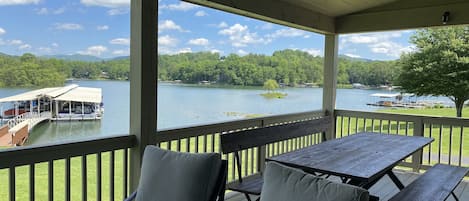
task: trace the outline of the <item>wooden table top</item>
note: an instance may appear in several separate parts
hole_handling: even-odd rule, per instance
[[[369,182],[380,178],[389,170],[390,170],[401,161],[420,149],[432,142],[432,138],[423,137],[407,136],[392,134],[382,134],[378,133],[364,132],[341,138],[327,141],[319,144],[276,156],[266,159],[272,161],[276,161],[294,167],[300,168],[307,172],[317,172],[340,176],[362,181]]]

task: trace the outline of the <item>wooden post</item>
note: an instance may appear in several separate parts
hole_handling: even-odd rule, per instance
[[[157,9],[158,1],[152,0],[131,0],[131,22],[130,73],[130,134],[136,136],[137,140],[137,145],[130,149],[130,191],[136,190],[139,181],[142,156],[146,145],[155,142],[157,125],[157,100],[156,96],[157,84],[157,27],[158,20]]]
[[[258,149],[257,155],[258,161],[256,162],[258,162],[257,166],[258,172],[264,172],[266,159],[266,145],[261,146],[257,147]],[[262,120],[260,126],[262,128],[266,126],[264,120]]]
[[[419,172],[422,162],[423,153],[422,149],[420,149],[412,155],[412,167],[414,172]],[[419,120],[414,121],[413,136],[423,136],[424,130],[424,126],[423,119],[421,118],[417,119]]]
[[[327,113],[334,117],[331,127],[328,132],[326,132],[327,139],[335,139],[336,135],[335,132],[336,122],[335,115],[336,93],[337,77],[338,55],[338,34],[326,34],[325,39],[324,70],[324,74],[323,81],[324,79],[323,89],[323,112]]]

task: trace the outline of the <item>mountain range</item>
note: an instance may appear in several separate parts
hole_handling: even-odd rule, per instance
[[[58,55],[47,55],[39,56],[39,58],[49,59],[52,58],[61,60],[72,61],[96,62],[105,61],[120,60],[129,59],[129,56],[122,56],[110,58],[102,58],[90,55],[78,54],[74,54],[68,55],[60,54]],[[355,61],[369,62],[374,61],[373,59],[359,58],[352,57],[344,55],[339,55],[339,58],[342,58],[350,60]],[[6,54],[0,52],[0,56],[9,56],[16,57],[11,55]]]

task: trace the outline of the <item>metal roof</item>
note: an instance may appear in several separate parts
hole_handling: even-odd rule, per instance
[[[102,101],[102,90],[99,88],[79,87],[78,87],[71,90],[66,93],[55,98],[53,100],[64,101],[87,102],[90,103],[101,103]]]
[[[9,102],[26,101],[35,100],[42,96],[46,96],[51,98],[55,100],[83,102],[102,103],[102,91],[100,88],[96,88],[80,87],[75,84],[71,84],[73,85],[68,85],[63,87],[45,88],[31,91],[0,99],[0,103],[5,102]]]
[[[63,94],[68,92],[69,91],[78,87],[78,85],[74,84],[70,84],[72,85],[66,85],[68,86],[61,87],[55,90],[53,90],[42,95],[52,97],[54,98],[59,96]]]
[[[0,99],[0,103],[3,102],[10,102],[25,101],[34,100],[38,98],[40,96],[46,93],[54,91],[59,89],[62,87],[57,87],[53,88],[45,88],[31,91],[23,93],[8,97],[2,98]]]

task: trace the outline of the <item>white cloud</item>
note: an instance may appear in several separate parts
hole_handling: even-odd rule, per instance
[[[114,38],[116,39],[111,39],[113,40],[109,41],[110,44],[119,45],[130,45],[130,39],[128,38]]]
[[[266,23],[260,27],[262,30],[268,30],[273,29],[273,24],[269,23]]]
[[[218,28],[224,28],[228,27],[228,24],[227,23],[223,21],[222,23],[221,21],[219,25],[218,23]]]
[[[11,40],[7,43],[10,45],[19,45],[23,44],[23,41],[19,40]]]
[[[302,49],[302,51],[306,52],[311,55],[314,56],[323,56],[323,54],[321,50],[310,48],[304,48],[306,49]]]
[[[240,48],[237,52],[237,54],[243,56],[248,54],[249,53],[241,49]]]
[[[60,30],[79,30],[83,29],[82,25],[73,23],[56,23],[55,25],[55,29]]]
[[[197,11],[195,14],[195,16],[200,17],[207,16],[207,13],[204,11]]]
[[[347,49],[347,51],[350,51],[349,46],[358,45],[366,45],[371,52],[378,54],[383,54],[389,57],[394,58],[398,58],[401,54],[405,52],[409,52],[413,51],[413,47],[404,45],[402,42],[396,42],[396,39],[400,38],[403,33],[409,33],[409,31],[393,31],[389,32],[381,32],[373,33],[357,34],[353,34],[341,36],[340,49]]]
[[[52,52],[52,48],[48,47],[40,47],[36,49],[42,53],[47,53],[45,54],[50,53]]]
[[[374,44],[370,45],[371,51],[375,53],[384,54],[388,56],[397,58],[398,57],[403,53],[411,52],[413,51],[413,47],[411,46],[404,46],[400,44],[394,42],[388,41],[384,41],[386,42],[381,42]]]
[[[38,15],[47,15],[49,13],[48,9],[43,7],[44,8],[37,9],[36,12]]]
[[[111,8],[122,7],[129,7],[130,5],[130,0],[81,0],[80,2],[85,5],[88,6],[99,6]]]
[[[192,51],[192,49],[190,48],[183,48],[179,50],[178,49],[177,53],[191,53]]]
[[[193,39],[189,40],[188,44],[195,45],[203,46],[207,46],[209,44],[209,40],[204,38],[196,38],[198,39]]]
[[[286,28],[288,29],[282,29],[276,30],[273,34],[269,34],[268,37],[272,38],[285,37],[295,37],[306,36],[308,33],[304,31],[296,29],[290,28]]]
[[[2,35],[6,33],[6,31],[2,28],[0,26],[0,35]]]
[[[54,10],[54,9],[51,10],[47,8],[43,7],[44,8],[36,9],[36,14],[41,15],[46,15],[51,14],[58,15],[64,13],[66,9],[64,7],[60,8]]]
[[[165,20],[161,22],[158,25],[158,31],[160,32],[168,30],[176,30],[182,32],[184,31],[181,26],[177,25],[176,23],[171,20]]]
[[[20,50],[28,50],[32,48],[32,46],[28,44],[25,44],[21,45],[17,48]]]
[[[20,5],[33,4],[37,4],[41,1],[39,0],[0,0],[0,6],[11,5]]]
[[[209,51],[212,53],[216,53],[221,54],[224,52],[222,51],[217,49],[213,49]]]
[[[161,5],[160,8],[163,9],[171,10],[176,11],[186,11],[194,9],[198,7],[200,7],[199,6],[192,4],[184,2],[181,2],[177,4]]]
[[[109,26],[107,25],[100,25],[102,26],[98,26],[95,28],[99,31],[102,31],[110,29],[109,28]]]
[[[55,47],[59,47],[60,46],[56,43],[52,43],[51,46],[57,48]]]
[[[158,46],[176,46],[178,42],[179,41],[175,38],[169,36],[169,35],[165,35],[163,36],[159,36],[158,39]]]
[[[390,32],[378,32],[374,33],[358,34],[351,34],[342,36],[341,41],[343,43],[364,44],[376,43],[379,42],[392,39],[393,38],[398,38],[402,36],[402,31],[394,31]]]
[[[349,57],[356,58],[363,58],[359,55],[349,53],[345,53],[344,55]]]
[[[255,44],[265,42],[265,40],[257,35],[257,33],[253,33],[249,31],[248,27],[238,24],[236,24],[226,29],[219,31],[219,34],[229,36],[229,40],[231,41],[232,46],[237,47],[244,47],[250,44]]]
[[[123,55],[125,56],[130,54],[130,50],[128,49],[124,50],[115,50],[111,53],[114,55]]]
[[[52,13],[56,15],[64,13],[66,9],[62,7],[63,8],[59,8],[53,11]]]
[[[113,8],[115,9],[111,9],[107,11],[107,14],[112,16],[117,15],[121,15],[129,13],[131,11],[127,8]]]
[[[95,46],[91,46],[86,49],[87,50],[82,51],[78,51],[79,54],[91,55],[95,56],[99,56],[103,53],[108,51],[107,47],[101,45],[97,45]]]

